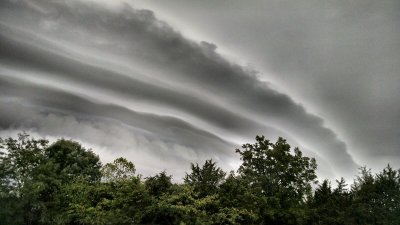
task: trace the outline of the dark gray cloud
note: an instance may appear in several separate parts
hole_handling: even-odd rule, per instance
[[[29,71],[44,71],[51,74],[51,79],[60,78],[67,78],[71,83],[82,85],[89,89],[92,87],[103,90],[117,96],[123,96],[136,101],[144,101],[176,109],[182,111],[206,121],[208,123],[219,127],[225,130],[230,130],[247,137],[262,132],[270,133],[269,129],[276,133],[276,129],[258,124],[252,120],[236,114],[212,102],[174,90],[170,88],[163,87],[158,84],[152,84],[105,69],[89,65],[44,49],[21,42],[17,42],[9,38],[0,36],[1,41],[0,56],[4,64],[12,66],[17,66]],[[76,106],[77,111],[81,106]],[[60,98],[56,101],[63,101]]]
[[[54,136],[61,135],[76,138],[80,138],[86,141],[94,140],[91,134],[81,133],[76,131],[82,121],[94,126],[101,125],[102,129],[109,130],[103,123],[122,124],[128,127],[127,131],[141,135],[149,141],[159,141],[167,146],[166,149],[159,149],[149,148],[151,155],[156,155],[155,159],[167,159],[182,163],[182,166],[187,166],[191,162],[200,159],[205,159],[212,156],[229,168],[229,162],[233,158],[234,151],[225,151],[234,148],[235,144],[228,142],[206,131],[201,130],[186,122],[176,118],[145,113],[139,113],[117,105],[97,103],[69,93],[41,85],[34,84],[17,79],[4,76],[0,76],[0,93],[2,97],[3,103],[7,105],[0,113],[1,118],[0,125],[1,129],[34,129],[34,131]],[[105,145],[113,151],[118,151],[117,147],[124,144],[113,143],[116,137],[111,137],[111,142],[104,140],[100,143],[93,143],[99,145]],[[186,152],[169,152],[167,149],[181,146],[192,150],[189,159]],[[128,150],[135,152],[141,152],[140,146],[130,146]],[[57,120],[64,120],[63,117],[69,117],[74,121],[54,121]],[[122,139],[118,141],[131,143],[133,141]],[[139,163],[143,164],[140,159],[135,158]],[[49,114],[53,117],[48,122]],[[43,128],[45,122],[48,127]],[[110,135],[117,135],[106,131]],[[151,163],[148,158],[146,163]],[[12,101],[6,99],[15,98]]]
[[[345,176],[353,175],[357,166],[348,152],[345,145],[330,128],[325,126],[323,119],[307,112],[305,108],[287,95],[272,89],[269,83],[259,81],[260,74],[227,60],[217,52],[217,46],[209,42],[198,43],[185,38],[178,32],[164,22],[157,19],[152,11],[134,9],[127,5],[120,9],[110,9],[94,3],[46,1],[4,1],[0,10],[0,56],[1,62],[0,67],[2,87],[1,95],[10,99],[17,97],[29,103],[26,107],[30,107],[40,114],[59,111],[65,116],[70,115],[83,121],[101,118],[113,119],[136,129],[129,131],[170,144],[167,151],[159,152],[173,158],[180,159],[173,144],[190,148],[194,153],[224,159],[226,164],[233,159],[232,147],[240,141],[250,141],[255,134],[265,134],[270,137],[283,136],[312,152],[323,160],[329,161],[329,165],[322,165],[326,176],[339,173]],[[14,115],[3,116],[1,124],[6,128],[14,127],[18,120],[21,127],[41,127],[25,117],[19,121]],[[10,110],[2,114],[11,114]]]

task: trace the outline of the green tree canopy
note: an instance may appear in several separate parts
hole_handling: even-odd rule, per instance
[[[259,197],[257,207],[261,210],[260,214],[262,215],[264,221],[270,223],[277,223],[294,224],[299,223],[298,218],[304,217],[302,210],[298,210],[305,202],[305,198],[311,194],[311,184],[316,181],[316,176],[315,171],[317,166],[314,158],[310,158],[303,156],[301,151],[297,148],[294,149],[293,154],[290,150],[290,145],[282,138],[278,138],[277,143],[272,143],[263,136],[257,136],[255,144],[244,144],[241,150],[237,148],[236,152],[239,153],[243,162],[238,171],[242,178],[246,180],[250,189]]]
[[[147,189],[152,196],[159,197],[163,194],[167,193],[171,188],[172,186],[172,180],[171,182],[172,176],[167,175],[166,171],[164,171],[154,176],[149,176],[151,177],[146,178],[145,184]]]
[[[274,144],[260,136],[256,136],[256,143],[243,145],[242,149],[236,150],[243,161],[237,172],[231,171],[228,176],[213,160],[206,160],[203,165],[191,164],[191,170],[184,178],[184,183],[173,183],[171,175],[164,171],[144,179],[136,171],[135,164],[122,157],[102,166],[98,156],[75,141],[61,139],[49,145],[47,140],[31,138],[24,132],[16,138],[0,139],[0,225],[17,225],[28,224],[43,225],[52,224],[69,225],[80,224],[84,225],[131,224],[212,225],[223,224],[276,225],[280,224],[317,225],[327,224],[336,225],[400,225],[400,171],[387,166],[379,174],[374,174],[365,167],[361,168],[359,174],[349,190],[344,179],[338,180],[335,189],[327,179],[321,182],[312,194],[311,184],[316,181],[316,164],[314,159],[303,156],[298,148],[291,149],[289,144],[281,137]]]
[[[184,180],[185,183],[194,186],[196,192],[199,192],[201,197],[203,197],[207,195],[216,193],[219,185],[223,182],[226,174],[221,168],[217,167],[216,163],[211,159],[206,161],[201,168],[196,162],[197,165],[191,164],[191,173],[186,173]]]
[[[101,170],[103,177],[104,181],[112,181],[128,179],[134,177],[136,171],[135,167],[133,163],[124,158],[121,157],[116,159],[111,163],[108,163],[103,166]]]
[[[90,150],[88,150],[83,147],[77,142],[69,140],[62,139],[57,141],[45,149],[45,156],[47,159],[47,164],[53,167],[54,170],[64,182],[68,182],[77,177],[83,176],[90,181],[98,181],[101,177],[100,167],[102,166],[99,157]]]

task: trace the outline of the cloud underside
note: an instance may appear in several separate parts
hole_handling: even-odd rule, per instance
[[[188,162],[216,157],[226,169],[237,160],[233,149],[244,141],[252,141],[255,135],[262,134],[274,139],[278,136],[284,136],[293,144],[305,149],[309,155],[315,156],[323,162],[321,166],[325,176],[353,173],[357,167],[346,149],[346,145],[338,139],[332,130],[324,126],[323,119],[309,113],[299,104],[293,101],[289,96],[274,90],[266,83],[259,80],[256,73],[226,60],[216,52],[216,46],[208,42],[197,43],[187,39],[165,23],[156,19],[152,11],[134,9],[126,4],[122,9],[112,10],[96,5],[74,1],[67,3],[44,1],[16,2],[12,3],[4,1],[0,10],[0,102],[7,107],[1,110],[0,126],[5,130],[23,128],[32,129],[43,135],[63,135],[69,137],[81,137],[96,145],[109,149],[118,148],[144,166],[160,169],[169,168],[186,170]],[[164,160],[174,166],[160,165]]]

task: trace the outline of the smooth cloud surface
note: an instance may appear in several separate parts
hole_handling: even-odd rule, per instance
[[[167,2],[147,0],[138,2],[147,8],[154,10],[164,19],[195,37],[193,29],[223,48],[222,52],[226,52],[244,64],[251,64],[261,71],[262,79],[270,81],[278,88],[306,106],[307,110],[314,112],[324,119],[324,124],[333,129],[346,144],[353,158],[360,164],[370,166],[377,172],[389,163],[395,167],[400,167],[400,131],[398,127],[400,115],[400,77],[398,72],[400,68],[400,2],[396,0],[375,1],[371,0],[337,1],[320,1],[316,0],[302,1],[278,0],[230,1],[192,1],[172,0]]]

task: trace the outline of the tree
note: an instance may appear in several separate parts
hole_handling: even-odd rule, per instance
[[[390,225],[399,224],[400,220],[400,178],[399,171],[394,170],[388,165],[382,172],[375,176],[363,166],[360,170],[360,174],[357,178],[352,186],[352,190],[354,198],[353,203],[353,209],[352,214],[357,224],[388,224]]]
[[[372,173],[365,167],[361,167],[359,174],[354,182],[352,186],[353,202],[353,209],[352,216],[355,220],[355,224],[375,224],[376,219],[375,209],[376,205],[375,204],[377,197],[375,191],[375,179]]]
[[[63,185],[64,189],[63,193],[67,196],[66,201],[68,202],[67,213],[69,224],[119,224],[123,225],[134,224],[138,224],[142,217],[146,208],[152,204],[151,199],[143,184],[138,177],[130,177],[132,178],[120,179],[112,181],[91,183],[85,180],[76,181],[67,185]]]
[[[301,223],[306,214],[301,207],[304,203],[305,198],[311,194],[311,183],[316,181],[316,164],[315,159],[303,156],[301,151],[296,147],[292,155],[290,151],[290,145],[282,138],[278,138],[277,142],[273,144],[263,136],[256,136],[256,144],[246,144],[242,146],[243,150],[237,149],[236,152],[239,153],[243,162],[238,171],[242,178],[246,180],[249,188],[259,197],[257,205],[265,223],[273,223],[296,224]]]
[[[337,181],[337,186],[333,191],[329,181],[325,179],[322,184],[318,186],[315,192],[314,197],[310,203],[310,207],[313,213],[311,216],[309,224],[321,224],[344,225],[353,223],[350,216],[348,212],[351,211],[351,199],[349,194],[346,189],[346,185],[345,181],[342,177],[341,180]]]
[[[389,164],[383,171],[376,175],[376,179],[375,183],[376,187],[375,190],[379,197],[377,203],[379,211],[376,213],[379,213],[382,219],[382,224],[394,225],[395,224],[400,224],[400,170],[394,170]]]
[[[24,222],[28,223],[32,221],[38,220],[37,209],[40,207],[36,200],[38,196],[37,192],[41,186],[36,180],[37,168],[45,161],[44,150],[47,147],[48,141],[44,139],[38,139],[30,138],[28,134],[24,133],[19,134],[17,139],[12,138],[0,139],[0,203],[1,207],[0,214],[0,223],[9,224],[23,224]]]
[[[192,186],[186,185],[174,185],[171,189],[171,193],[167,195],[163,195],[158,199],[149,207],[144,211],[144,215],[142,219],[141,224],[165,224],[169,225],[190,224],[197,224],[195,223],[199,216],[199,212],[195,207],[196,198],[196,194],[194,191]]]
[[[18,190],[24,185],[24,183],[32,179],[33,171],[44,161],[44,149],[47,148],[48,141],[44,139],[39,139],[29,138],[28,133],[18,133],[18,139],[9,138],[5,139],[0,138],[0,187],[0,193],[1,195],[13,193],[14,194],[18,194]]]
[[[258,207],[254,203],[258,201],[259,197],[249,188],[247,182],[240,176],[235,175],[235,174],[232,170],[223,183],[220,185],[218,194],[220,203],[219,202],[220,211],[218,215],[222,216],[222,218],[217,219],[217,221],[222,220],[221,224],[255,224],[259,218],[258,211],[259,213]]]
[[[113,181],[127,179],[134,177],[136,171],[135,167],[133,163],[124,158],[121,157],[114,160],[113,163],[108,163],[103,166],[101,170],[103,177],[104,181]]]
[[[68,216],[73,223],[82,224],[137,224],[141,219],[144,210],[152,203],[144,184],[141,181],[139,176],[135,174],[135,167],[133,163],[122,157],[116,159],[111,163],[105,164],[101,169],[103,176],[101,181],[91,182],[86,179],[79,179],[74,182],[64,186],[64,192],[68,199]]]
[[[9,138],[0,140],[2,150],[1,157],[0,168],[2,168],[1,177],[1,188],[2,202],[5,201],[4,205],[11,207],[15,215],[19,216],[13,220],[29,224],[56,224],[63,220],[67,205],[63,191],[63,187],[79,178],[85,179],[89,182],[94,182],[99,180],[101,176],[100,170],[101,164],[98,156],[82,147],[79,143],[62,139],[48,146],[48,140],[29,138],[29,134],[23,133],[18,135],[18,139]],[[3,222],[11,218],[12,214],[4,215]]]
[[[191,173],[185,175],[184,182],[194,187],[194,190],[199,193],[200,197],[203,197],[207,195],[216,194],[218,187],[224,179],[226,173],[220,168],[216,166],[216,162],[211,159],[205,161],[204,165],[201,167],[196,163],[197,165],[191,164]]]
[[[172,186],[172,181],[171,183],[172,176],[168,176],[165,171],[164,171],[156,175],[146,178],[145,184],[146,188],[150,194],[151,195],[158,198],[162,195],[166,193],[170,190]]]
[[[101,177],[101,173],[100,168],[102,166],[98,156],[91,151],[84,148],[79,143],[74,141],[61,139],[57,141],[47,148],[45,150],[45,155],[47,159],[47,165],[53,168],[56,173],[59,174],[59,178],[64,182],[68,182],[72,181],[75,177],[83,176],[90,181],[99,181]]]

